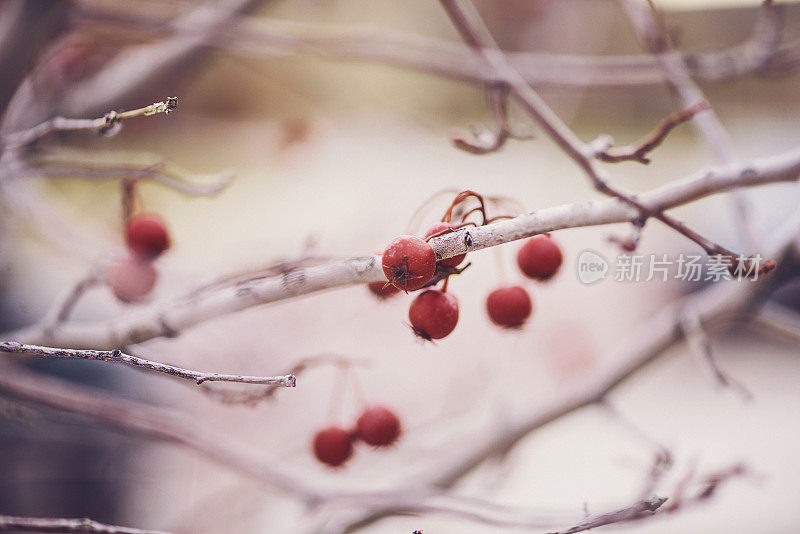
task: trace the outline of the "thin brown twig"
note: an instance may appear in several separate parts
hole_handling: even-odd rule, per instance
[[[81,359],[121,363],[183,379],[195,381],[199,385],[205,382],[211,382],[215,381],[278,386],[283,387],[295,387],[296,379],[293,375],[277,376],[269,377],[198,372],[126,354],[119,350],[104,351],[55,348],[24,344],[15,342],[3,341],[0,344],[0,352],[38,356]]]
[[[596,155],[600,160],[611,163],[626,161],[637,161],[647,165],[651,160],[647,155],[661,145],[672,130],[681,124],[691,120],[698,113],[711,107],[707,101],[701,101],[690,107],[673,113],[661,121],[655,129],[642,140],[633,145],[611,147],[601,152]]]

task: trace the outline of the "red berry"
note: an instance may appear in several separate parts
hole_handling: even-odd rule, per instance
[[[314,437],[313,444],[314,453],[317,459],[321,462],[334,467],[340,466],[351,457],[353,450],[351,432],[339,427],[332,426],[318,431]]]
[[[505,287],[496,289],[489,294],[486,301],[487,311],[492,321],[499,326],[508,327],[520,327],[532,313],[532,302],[528,293],[524,288],[517,286],[512,287]]]
[[[148,214],[140,214],[132,217],[128,222],[125,229],[125,240],[129,249],[140,258],[150,260],[155,258],[168,249],[170,245],[170,241],[167,229],[163,220],[156,215]]]
[[[399,438],[401,431],[401,426],[399,418],[390,410],[381,406],[373,406],[364,411],[357,421],[357,436],[362,440],[368,444],[378,447],[391,445]]]
[[[454,231],[452,223],[441,222],[437,223],[428,230],[425,235],[425,239],[437,234],[442,234]],[[443,266],[452,268],[456,267],[463,262],[466,256],[466,253],[439,261],[438,263]]]
[[[388,298],[398,293],[399,289],[393,285],[387,282],[375,282],[367,284],[369,291],[379,299],[383,300]]]
[[[120,301],[128,303],[141,299],[153,289],[157,278],[157,272],[151,263],[138,258],[129,256],[114,265],[109,275],[108,283],[113,293]]]
[[[427,340],[444,338],[453,331],[458,321],[459,312],[456,298],[452,295],[436,289],[430,289],[417,296],[411,304],[409,310],[409,318],[415,333],[419,336]]]
[[[382,262],[383,270],[388,280],[399,289],[406,291],[410,291],[422,288],[433,278],[436,267],[436,261],[435,254],[431,246],[423,240],[415,236],[405,235],[393,240],[386,248],[383,254]]]
[[[547,235],[538,235],[527,240],[518,253],[517,260],[519,267],[523,273],[529,277],[542,281],[546,280],[553,276],[559,268],[562,262],[562,254],[560,249],[556,243]]]

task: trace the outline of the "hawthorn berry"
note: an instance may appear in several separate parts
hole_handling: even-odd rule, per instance
[[[313,441],[313,449],[315,457],[321,462],[333,467],[337,467],[343,464],[351,457],[353,450],[353,434],[345,429],[335,426],[331,426],[318,431],[315,435]]]
[[[412,235],[403,235],[393,240],[384,251],[382,259],[383,270],[388,280],[399,289],[405,291],[411,291],[419,289],[426,285],[433,278],[436,268],[436,261],[435,254],[431,246],[422,239]]]
[[[374,406],[365,410],[358,419],[356,425],[356,436],[370,445],[378,447],[388,446],[395,442],[399,437],[401,432],[401,426],[399,418],[390,410],[382,406]]]
[[[151,260],[157,257],[170,247],[170,242],[169,235],[165,223],[159,216],[152,214],[139,214],[130,218],[125,227],[125,240],[128,247],[132,253],[143,259]]]
[[[424,339],[428,340],[444,338],[453,331],[458,321],[459,312],[456,298],[452,295],[436,289],[430,289],[417,296],[411,304],[409,310],[409,318],[415,334]]]
[[[500,326],[509,328],[520,327],[532,313],[532,301],[527,291],[523,288],[519,286],[512,287],[502,287],[494,290],[488,295],[486,303],[487,311],[489,316],[494,323]]]
[[[527,240],[523,246],[519,250],[517,257],[518,266],[525,275],[531,278],[543,281],[547,280],[555,274],[561,265],[563,259],[561,251],[558,245],[547,235],[536,235]]]
[[[454,231],[452,223],[440,222],[433,226],[426,232],[425,237],[426,241],[430,237],[437,234],[442,234],[449,231],[450,232]],[[467,253],[441,260],[438,263],[443,266],[452,268],[457,266],[464,261]]]
[[[132,256],[128,256],[114,265],[109,273],[108,284],[114,294],[120,301],[128,303],[141,299],[151,291],[156,283],[157,273],[152,263]]]
[[[384,300],[398,293],[399,289],[395,286],[389,283],[385,282],[375,282],[367,284],[369,291],[379,299]]]

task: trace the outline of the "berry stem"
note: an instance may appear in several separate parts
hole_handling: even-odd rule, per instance
[[[507,267],[503,253],[501,247],[493,247],[494,253],[497,269],[497,276],[501,287],[504,287],[508,285],[507,282],[508,278],[507,273]]]
[[[348,374],[353,387],[353,395],[360,406],[362,410],[366,409],[368,405],[365,393],[361,382],[356,371],[353,367],[348,367]]]
[[[328,413],[328,420],[333,422],[334,421],[340,421],[346,390],[346,385],[348,377],[348,367],[342,364],[337,366],[337,378],[334,383],[334,389],[332,393]]]
[[[476,210],[481,212],[483,219],[483,224],[486,224],[487,219],[485,203],[482,195],[470,190],[466,190],[461,192],[456,196],[444,215],[441,222],[451,223],[452,213],[455,207],[469,198],[475,198],[479,201],[480,205],[479,207],[469,211],[467,215]]]
[[[122,208],[123,225],[127,225],[132,216],[137,210],[137,205],[141,204],[140,200],[137,193],[137,178],[129,178],[131,179],[126,179],[121,182],[122,192],[121,204]]]

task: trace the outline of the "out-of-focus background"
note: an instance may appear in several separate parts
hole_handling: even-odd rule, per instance
[[[58,135],[50,144],[86,149],[154,152],[197,174],[232,169],[236,181],[217,197],[191,199],[152,183],[141,187],[142,204],[168,220],[174,247],[157,263],[160,277],[153,301],[167,300],[221,274],[254,268],[307,250],[333,256],[380,252],[388,241],[407,230],[413,214],[433,193],[448,188],[514,197],[530,210],[598,197],[577,167],[543,134],[512,109],[515,124],[534,130],[535,140],[509,142],[500,152],[479,157],[456,150],[449,141],[450,128],[491,121],[480,86],[386,65],[291,54],[272,57],[217,49],[166,77],[162,85],[119,104],[120,109],[141,106],[175,93],[181,101],[177,113],[130,121],[110,140],[86,134]],[[542,404],[564,388],[613,364],[619,348],[663,305],[695,288],[675,281],[579,283],[576,274],[577,256],[588,248],[614,262],[619,250],[607,238],[630,231],[624,225],[555,232],[566,256],[561,273],[546,285],[523,280],[513,264],[518,242],[469,255],[473,266],[449,283],[461,306],[457,331],[434,345],[417,342],[406,323],[409,295],[377,303],[362,286],[339,289],[216,318],[173,338],[146,342],[147,353],[189,368],[260,375],[274,374],[306,355],[333,353],[370,360],[358,373],[368,400],[394,406],[404,421],[403,440],[389,451],[359,450],[345,469],[333,471],[316,464],[308,447],[312,435],[327,419],[339,372],[324,367],[302,374],[297,386],[254,408],[222,405],[187,385],[110,364],[77,361],[29,362],[36,369],[110,390],[121,396],[191,412],[202,424],[311,479],[352,482],[354,487],[378,487],[429,468],[442,452],[456,448],[504,417]],[[752,402],[716,384],[706,365],[683,345],[613,395],[612,402],[629,425],[596,409],[587,409],[527,437],[501,462],[488,462],[464,480],[459,492],[509,504],[595,513],[633,500],[650,465],[654,440],[674,453],[676,464],[664,486],[671,489],[689,469],[712,470],[743,461],[751,475],[730,482],[708,503],[667,517],[620,527],[643,532],[796,533],[800,517],[795,501],[800,489],[800,363],[797,346],[745,332],[711,339],[721,366],[754,394]],[[294,532],[303,525],[304,511],[292,501],[177,447],[150,443],[0,400],[0,514],[91,517],[102,521],[184,532]],[[84,275],[94,262],[122,253],[118,182],[30,178],[38,195],[75,225],[60,244],[11,211],[1,219],[0,331],[35,323],[62,291]],[[117,19],[170,20],[195,7],[195,2],[147,2],[133,4],[107,1],[46,2],[27,36],[38,43],[0,82],[4,104],[36,61],[43,96],[58,84],[77,83],[125,47],[157,38]],[[588,54],[637,54],[643,51],[617,2],[484,0],[476,4],[501,46],[509,50]],[[800,74],[702,83],[742,159],[773,154],[798,146]],[[584,140],[611,133],[619,144],[634,142],[680,106],[665,86],[650,85],[631,88],[542,88],[542,95]],[[326,24],[369,25],[453,40],[458,38],[437,2],[297,0],[269,3],[250,16]],[[757,17],[758,2],[657,1],[683,52],[728,47],[748,39]],[[623,163],[610,168],[613,182],[638,192],[684,177],[715,159],[691,125],[682,125],[654,153],[650,166]],[[535,314],[522,331],[502,331],[491,325],[484,310],[485,295],[502,281],[524,284],[534,296]],[[731,199],[723,194],[674,211],[694,228],[736,251],[745,246],[736,234]],[[796,211],[800,193],[794,183],[747,191],[756,236],[766,244],[780,222]],[[491,532],[493,528],[448,518],[399,517],[368,526],[365,532]],[[119,305],[105,287],[88,292],[73,320],[90,321],[136,312],[137,305]],[[652,222],[644,231],[639,254],[700,253],[692,243]],[[784,35],[798,38],[800,6],[786,3]],[[443,196],[426,211],[417,231],[441,217],[450,200]],[[350,394],[340,415],[344,422],[355,416],[358,407]],[[790,287],[782,292],[784,302],[793,305]],[[18,3],[0,3],[0,16]]]

